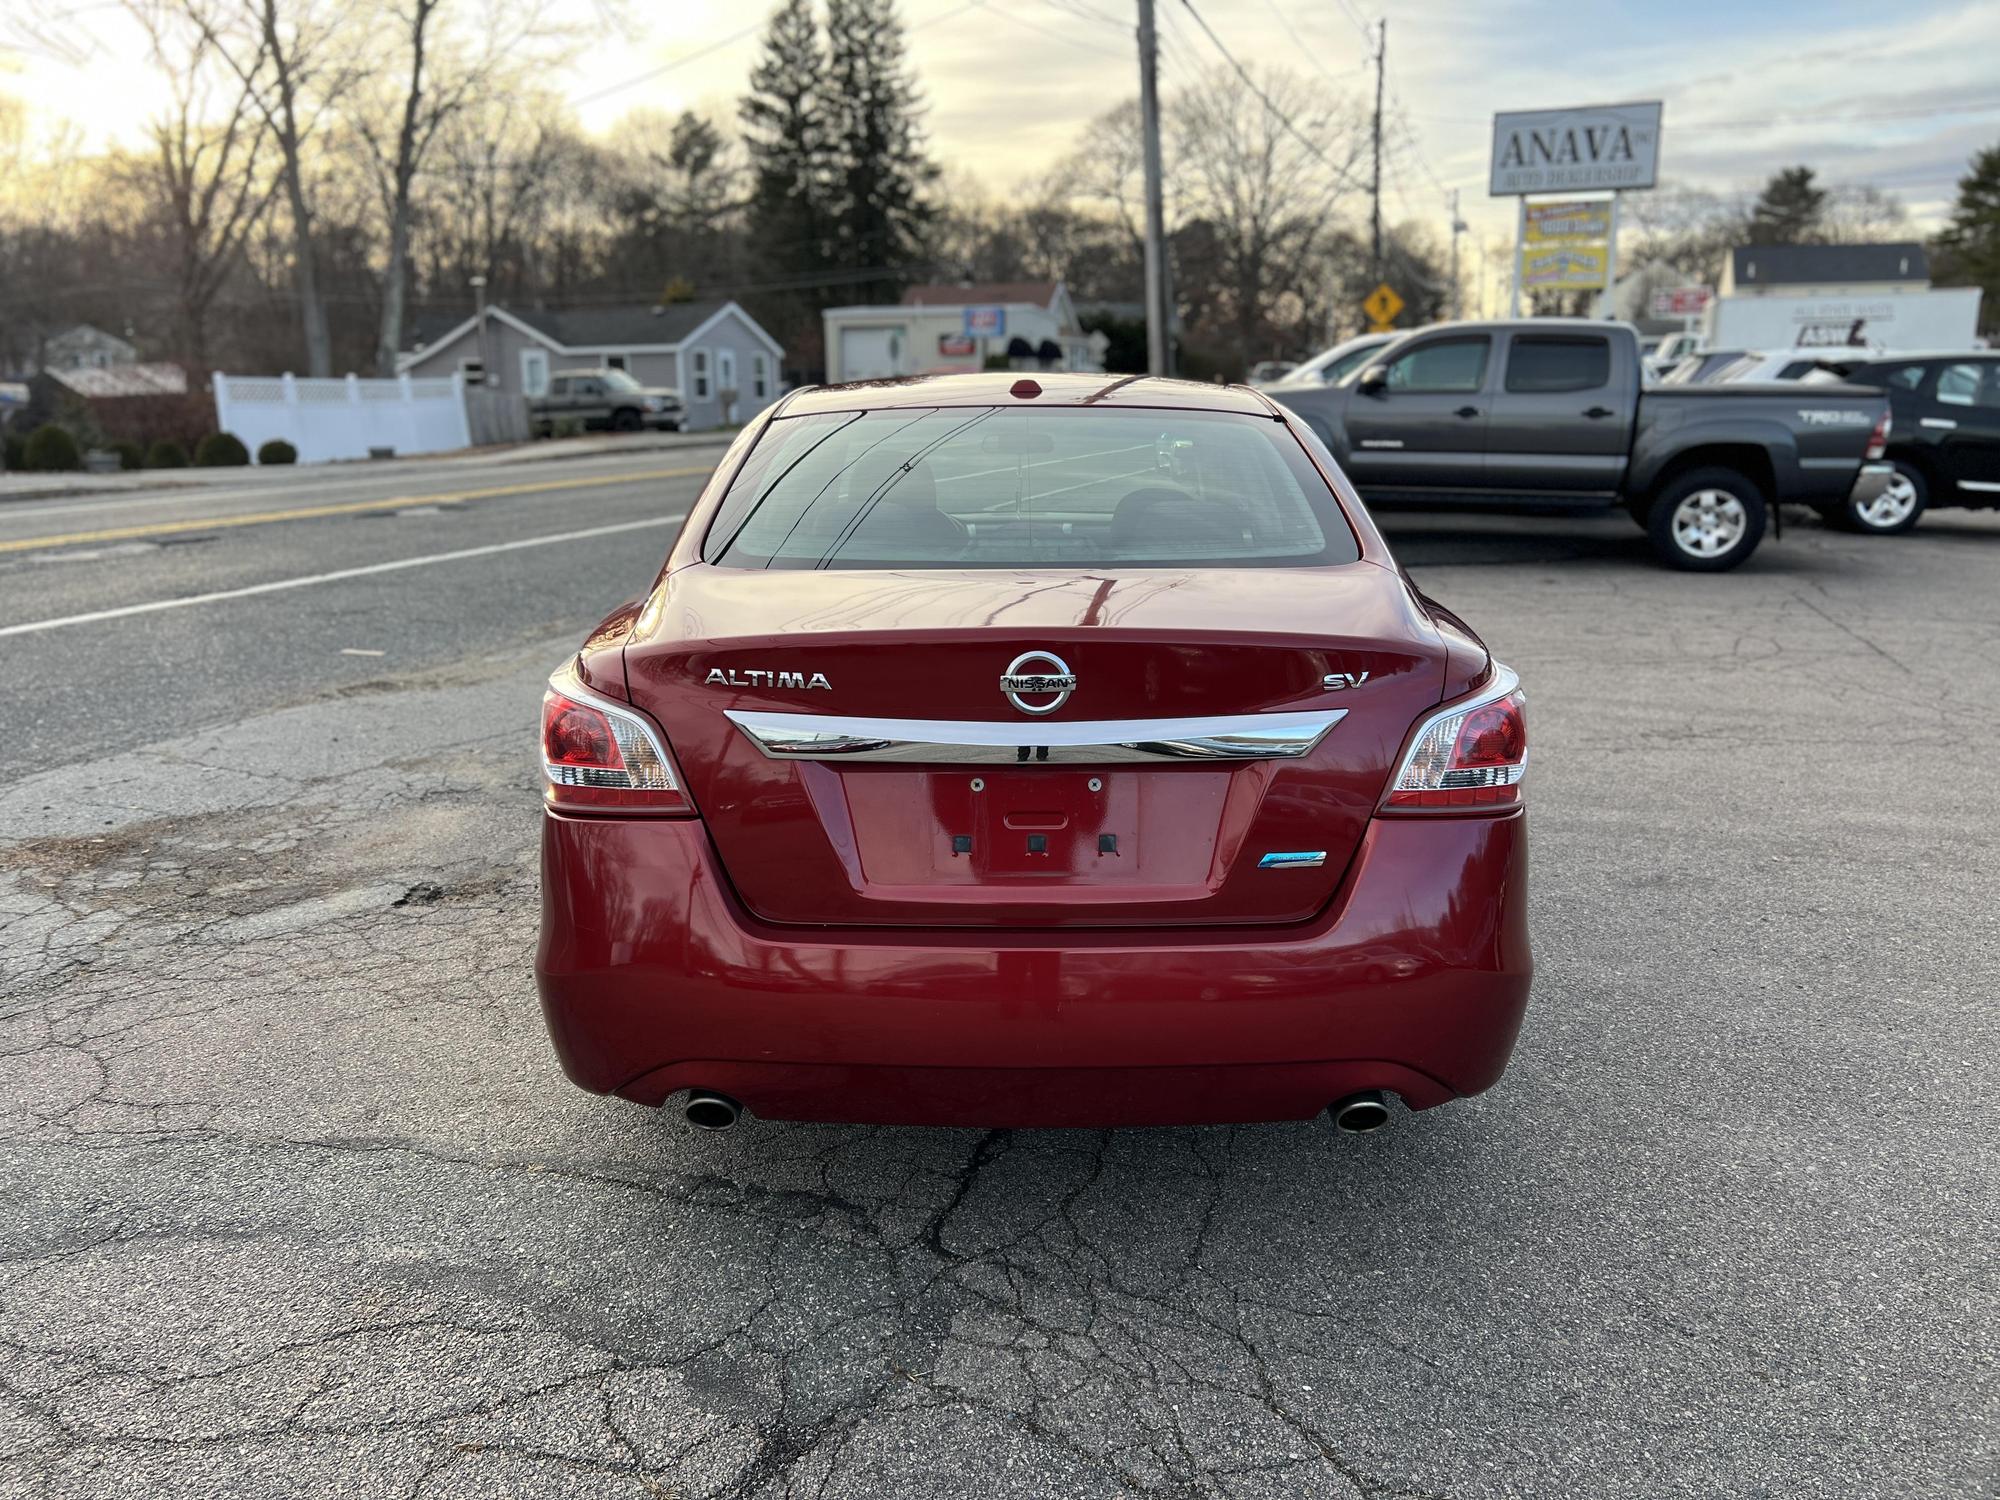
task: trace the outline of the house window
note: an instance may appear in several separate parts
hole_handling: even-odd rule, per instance
[[[526,349],[521,352],[522,392],[531,398],[548,394],[550,381],[548,353],[544,350]]]
[[[690,365],[692,376],[692,399],[704,401],[711,399],[711,386],[709,356],[706,350],[697,349],[690,353]]]
[[[479,386],[486,383],[486,372],[483,364],[478,358],[467,357],[459,359],[458,368],[464,383],[468,386]]]
[[[737,389],[735,355],[735,351],[728,349],[723,349],[717,352],[717,379],[719,390],[728,391]]]
[[[767,356],[760,352],[751,354],[751,365],[752,393],[754,399],[761,402],[767,399],[769,394],[768,369]]]
[[[607,368],[624,370],[628,368],[626,354],[613,354],[605,356],[604,363]]]

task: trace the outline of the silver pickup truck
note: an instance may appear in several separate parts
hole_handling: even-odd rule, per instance
[[[1882,460],[1889,433],[1889,404],[1881,391],[1846,385],[1787,383],[1665,386],[1645,383],[1637,335],[1629,325],[1569,318],[1439,324],[1394,339],[1331,385],[1314,388],[1272,387],[1266,394],[1302,415],[1371,506],[1411,500],[1544,510],[1553,505],[1622,505],[1647,532],[1660,559],[1683,570],[1722,571],[1742,563],[1758,546],[1778,503],[1865,507],[1885,490],[1894,473]]]
[[[530,398],[530,412],[536,436],[549,437],[566,425],[588,430],[636,431],[646,428],[678,432],[685,420],[685,407],[679,390],[643,387],[625,370],[606,368],[562,371],[551,376],[546,393]]]

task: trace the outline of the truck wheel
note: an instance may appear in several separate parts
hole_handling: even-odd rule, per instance
[[[1758,486],[1739,471],[1718,467],[1694,469],[1674,479],[1658,493],[1648,513],[1647,530],[1655,551],[1668,566],[1691,571],[1721,572],[1736,567],[1754,552],[1766,530],[1768,503]]]
[[[614,431],[629,432],[639,430],[642,424],[639,412],[632,407],[620,407],[613,414],[610,426]]]
[[[1863,506],[1850,499],[1823,508],[1822,515],[1829,523],[1847,530],[1878,535],[1900,534],[1914,527],[1927,505],[1927,484],[1919,471],[1904,462],[1892,461],[1895,474],[1881,495]]]

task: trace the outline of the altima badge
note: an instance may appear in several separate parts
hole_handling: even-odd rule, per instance
[[[753,669],[711,669],[705,680],[705,685],[720,685],[736,687],[765,687],[830,690],[830,682],[823,673]]]
[[[1030,715],[1046,715],[1059,709],[1077,687],[1078,678],[1060,657],[1044,651],[1029,651],[1016,657],[1000,678],[1000,688],[1010,703],[1020,711]],[[1053,695],[1051,701],[1034,705],[1025,700],[1028,696]],[[1047,670],[1030,670],[1041,666]]]

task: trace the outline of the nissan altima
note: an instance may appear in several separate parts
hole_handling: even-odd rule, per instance
[[[725,1128],[739,1118],[992,1126],[1099,1126],[1331,1118],[1354,1132],[1386,1123],[1391,1095],[1417,1110],[1489,1088],[1509,1059],[1529,991],[1522,690],[1466,625],[1412,584],[1318,437],[1256,390],[1130,377],[982,374],[808,389],[788,395],[738,436],[697,501],[649,593],[605,619],[551,679],[541,713],[544,796],[539,994],[559,1059],[574,1082]]]

